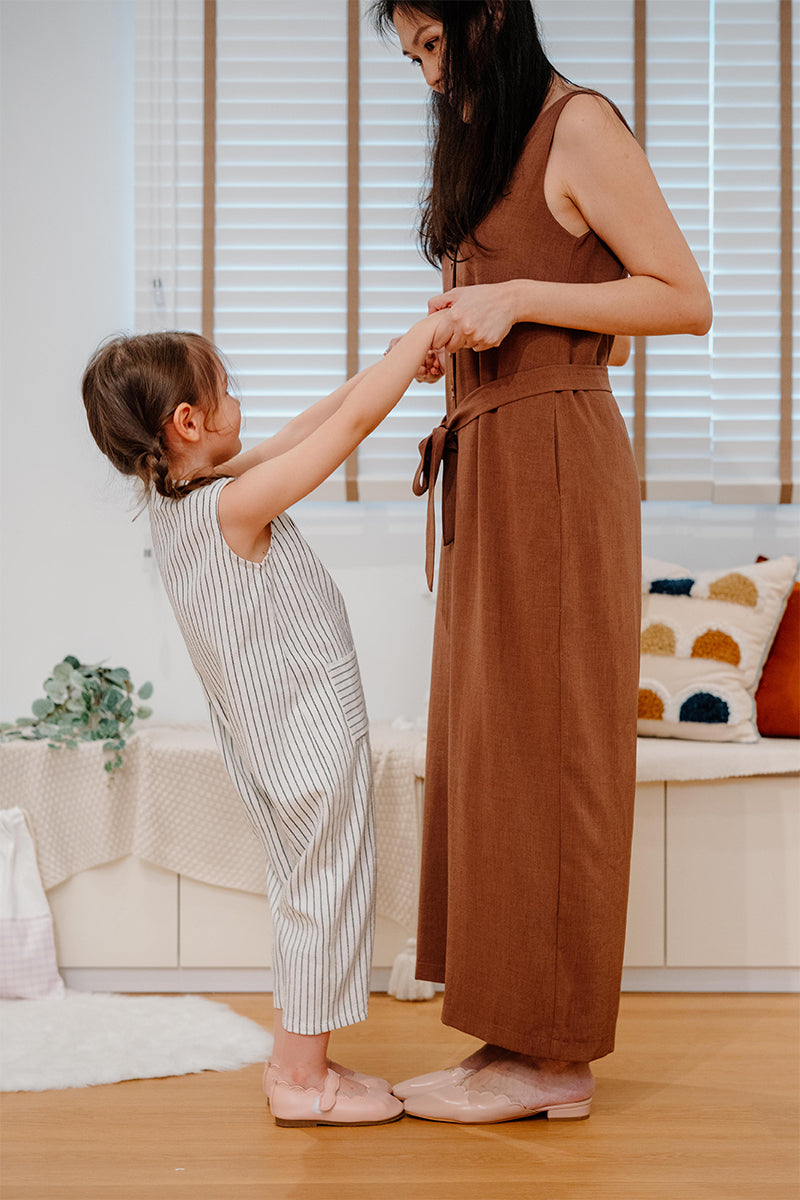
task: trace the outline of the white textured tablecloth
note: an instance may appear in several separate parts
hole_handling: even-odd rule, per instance
[[[79,872],[131,854],[153,864],[209,884],[264,894],[264,851],[245,816],[243,806],[228,777],[209,729],[203,726],[158,726],[140,730],[125,747],[123,768],[110,778],[104,770],[100,743],[81,743],[75,750],[49,748],[45,742],[11,742],[0,745],[0,807],[20,806],[30,817],[43,884],[47,890]],[[380,915],[391,917],[411,933],[416,923],[418,879],[418,786],[414,759],[422,735],[417,731],[399,731],[383,725],[370,727],[376,794],[378,865],[377,909]]]

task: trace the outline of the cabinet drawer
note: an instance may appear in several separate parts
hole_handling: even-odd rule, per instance
[[[65,968],[177,967],[178,963],[178,879],[176,875],[131,856],[80,873],[49,891],[48,898],[53,916],[58,964]]]
[[[664,837],[665,785],[659,782],[638,784],[636,792],[629,898],[624,963],[625,967],[663,967],[665,951],[664,942],[664,897],[665,851]]]
[[[796,777],[772,776],[667,784],[667,965],[677,967],[794,967],[800,965],[800,790]]]

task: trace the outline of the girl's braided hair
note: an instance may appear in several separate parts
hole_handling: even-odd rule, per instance
[[[162,430],[174,411],[183,403],[201,407],[211,417],[228,388],[228,375],[217,351],[206,339],[195,333],[172,331],[131,336],[119,335],[101,345],[92,357],[83,375],[82,394],[91,433],[101,451],[122,474],[139,478],[148,496],[152,489],[164,497],[178,499],[215,480],[218,476],[204,476],[181,482],[171,479]]]

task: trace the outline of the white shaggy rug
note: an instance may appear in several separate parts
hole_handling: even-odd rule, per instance
[[[233,1012],[228,1006],[193,995],[165,997],[88,993],[68,990],[63,999],[0,1001],[0,1091],[40,1091],[110,1083],[130,1079],[162,1077],[212,1070],[234,1070],[266,1058],[272,1050],[273,1036],[252,1021]]]

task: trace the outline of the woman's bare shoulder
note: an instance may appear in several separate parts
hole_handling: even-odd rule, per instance
[[[598,141],[628,139],[633,136],[611,102],[599,93],[574,90],[566,93],[569,98],[560,112],[556,126],[555,137],[565,145],[573,144],[584,147],[588,145],[596,146]]]

